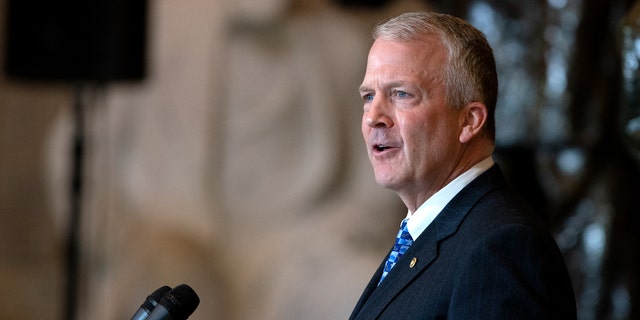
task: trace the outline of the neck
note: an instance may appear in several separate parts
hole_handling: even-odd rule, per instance
[[[435,178],[433,182],[427,184],[415,186],[415,188],[411,190],[396,191],[399,196],[407,208],[412,214],[426,201],[436,193],[462,174],[470,169],[480,162],[491,156],[494,149],[493,143],[480,146],[475,146],[467,145],[461,153],[459,158],[452,165],[449,169],[443,168],[441,178]]]

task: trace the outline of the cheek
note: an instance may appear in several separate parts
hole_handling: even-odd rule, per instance
[[[423,119],[412,117],[414,118],[406,118],[400,119],[398,123],[404,140],[408,143],[414,148],[419,148],[424,145],[429,143],[434,138],[434,133],[436,132],[436,128],[431,124],[427,121],[421,120]]]
[[[443,153],[446,153],[446,147],[450,138],[447,132],[438,121],[419,121],[405,124],[403,134],[405,142],[408,147],[406,151],[409,158],[413,159],[418,162],[426,161],[426,159],[434,159],[443,156]]]

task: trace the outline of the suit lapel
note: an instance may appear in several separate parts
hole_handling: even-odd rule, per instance
[[[419,241],[415,242],[389,273],[379,287],[377,285],[381,276],[384,261],[375,274],[365,290],[361,299],[355,309],[353,319],[373,319],[377,317],[403,288],[410,283],[413,278],[424,270],[437,256],[436,241],[433,233],[420,235]],[[415,258],[417,263],[411,268],[411,261]]]
[[[464,218],[472,207],[483,195],[496,188],[503,183],[504,179],[497,164],[473,181],[451,200],[429,227],[425,230],[393,268],[378,288],[377,284],[381,276],[384,260],[367,286],[350,319],[375,319],[400,292],[418,275],[425,271],[428,267],[438,256],[438,243],[456,232]]]

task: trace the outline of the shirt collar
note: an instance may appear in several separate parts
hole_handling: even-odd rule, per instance
[[[407,224],[407,228],[412,237],[415,241],[420,235],[431,223],[450,201],[456,195],[473,180],[491,167],[494,163],[493,157],[489,156],[472,167],[457,177],[452,181],[434,194],[421,205],[413,214],[409,211],[407,215],[408,220]]]

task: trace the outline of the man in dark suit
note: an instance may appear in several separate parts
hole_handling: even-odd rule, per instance
[[[376,319],[576,319],[575,299],[571,282],[560,251],[544,224],[508,186],[499,167],[492,159],[495,137],[494,113],[498,87],[493,53],[483,34],[463,20],[448,15],[421,12],[404,14],[375,27],[365,75],[360,90],[364,103],[362,130],[377,183],[396,192],[408,208],[407,218],[403,222],[395,245],[365,289],[350,318],[355,320]]]

